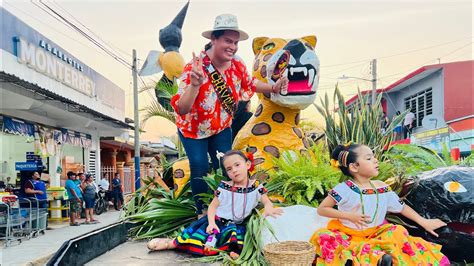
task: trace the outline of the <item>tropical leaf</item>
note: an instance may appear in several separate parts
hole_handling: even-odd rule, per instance
[[[474,167],[474,150],[472,150],[470,155],[467,157],[460,160],[460,165],[463,166]]]
[[[266,186],[270,194],[277,194],[285,197],[285,203],[290,205],[297,204],[308,205],[313,207],[318,206],[320,201],[326,196],[327,192],[339,182],[342,175],[340,171],[335,169],[330,166],[328,153],[323,143],[319,143],[312,146],[308,153],[302,154],[297,154],[292,151],[284,151],[279,158],[274,160],[277,170],[271,174],[270,180]]]
[[[447,166],[446,162],[435,152],[433,150],[420,146],[409,144],[405,145],[395,145],[390,148],[384,155],[395,167],[395,171],[399,174],[410,176],[415,176],[419,173],[426,171],[432,170],[438,168]]]
[[[146,123],[150,118],[157,117],[162,117],[168,120],[173,123],[175,123],[176,119],[176,117],[175,113],[164,108],[156,99],[152,99],[150,104],[147,106],[141,109],[140,112],[144,113],[142,116],[143,118],[141,122],[143,128]]]
[[[156,83],[155,88],[155,94],[158,101],[160,105],[164,107],[164,109],[168,111],[173,112],[173,109],[170,103],[171,102],[171,98],[177,93],[178,88],[177,84],[175,80],[169,80],[164,74],[161,79]]]

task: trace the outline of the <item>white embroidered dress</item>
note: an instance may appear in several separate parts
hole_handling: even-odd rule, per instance
[[[262,195],[267,193],[267,191],[262,184],[257,181],[252,182],[252,180],[247,188],[239,187],[233,187],[231,181],[229,182],[222,181],[215,192],[215,196],[217,196],[220,203],[216,211],[216,215],[220,218],[223,218],[227,220],[231,220],[237,223],[242,222],[246,217],[250,215],[252,211],[258,204],[261,199]],[[232,204],[232,196],[234,199],[234,204]],[[244,201],[245,203],[245,209],[244,206]]]
[[[384,223],[385,217],[387,212],[398,213],[402,211],[403,207],[403,203],[399,198],[397,194],[391,190],[389,186],[376,187],[379,199],[377,203],[377,195],[373,189],[360,189],[355,183],[350,180],[348,180],[339,184],[328,193],[337,202],[338,210],[343,212],[358,213],[362,214],[362,208],[360,196],[362,192],[363,205],[364,204],[365,215],[370,216],[369,220],[372,220],[375,213],[375,218],[372,223],[367,224],[360,228],[350,221],[343,219],[340,220],[343,225],[353,229],[365,229],[378,226]]]

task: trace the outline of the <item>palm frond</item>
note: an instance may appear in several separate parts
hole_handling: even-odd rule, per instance
[[[176,117],[175,113],[167,110],[155,99],[153,99],[151,103],[139,111],[144,112],[143,117],[141,124],[144,125],[150,118],[157,117],[162,117],[168,120],[173,123],[175,123],[176,119]]]

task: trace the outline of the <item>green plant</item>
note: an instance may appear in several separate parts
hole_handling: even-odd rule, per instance
[[[381,125],[381,120],[383,113],[381,105],[382,94],[378,95],[375,104],[370,105],[367,97],[358,92],[358,99],[350,109],[346,106],[344,98],[336,85],[336,89],[333,98],[333,102],[332,106],[338,106],[334,111],[330,108],[331,104],[326,93],[324,100],[321,100],[321,106],[313,104],[322,115],[326,122],[325,132],[328,145],[329,153],[339,144],[344,144],[351,141],[358,144],[364,144],[373,149],[375,155],[378,159],[382,159],[382,154],[384,150],[390,143],[392,139],[392,133],[395,126],[401,122],[408,111],[408,109],[393,119],[389,124],[385,132],[382,132]]]
[[[146,85],[140,89],[140,93],[154,88],[156,98],[151,98],[151,104],[139,110],[144,113],[141,123],[144,124],[152,117],[162,117],[174,123],[176,119],[174,111],[170,103],[172,97],[177,93],[178,87],[176,82],[168,80],[163,74],[163,78],[158,81],[154,86],[148,86]]]
[[[202,177],[207,184],[209,188],[209,191],[216,191],[219,185],[222,180],[226,180],[227,178],[223,176],[222,171],[223,170],[219,169],[218,170],[208,174],[207,176]],[[213,198],[214,198],[214,194],[212,193],[202,193],[198,195],[202,198],[201,199],[205,204],[209,205]]]
[[[191,196],[189,182],[185,186],[175,198],[173,190],[167,192],[156,184],[152,187],[154,181],[149,183],[139,190],[144,193],[136,193],[126,206],[125,218],[136,224],[129,232],[131,236],[137,239],[143,239],[173,235],[181,228],[187,226],[196,219],[196,210],[194,201]]]
[[[169,111],[164,108],[157,100],[153,98],[148,106],[144,107],[145,108],[140,109],[140,112],[144,113],[143,116],[141,123],[144,126],[149,119],[155,117],[161,117],[166,119],[172,122],[173,123],[175,123],[175,115],[173,111]]]
[[[447,166],[446,162],[435,152],[433,150],[420,146],[409,144],[405,145],[395,145],[389,148],[387,152],[384,155],[385,158],[389,160],[395,168],[396,175],[415,176],[420,172],[432,170],[438,168]]]
[[[312,146],[308,153],[300,154],[288,151],[284,151],[280,157],[274,160],[276,168],[275,173],[272,174],[270,180],[266,186],[270,193],[274,194],[278,194],[284,197],[287,204],[291,205],[300,204],[316,207],[319,203],[326,195],[329,190],[339,183],[342,176],[340,171],[330,166],[328,152],[321,143]]]
[[[470,155],[467,157],[463,159],[461,159],[460,164],[462,166],[474,167],[474,150],[472,150]]]
[[[170,81],[164,74],[161,79],[152,86],[145,85],[140,89],[140,93],[154,88],[156,98],[152,98],[150,104],[139,111],[143,113],[143,118],[141,122],[141,127],[143,128],[148,120],[154,117],[161,117],[175,124],[176,122],[176,115],[171,105],[171,98],[176,94],[178,90],[178,86],[176,80]],[[175,141],[178,151],[179,158],[185,154],[183,145],[181,143],[178,137]]]

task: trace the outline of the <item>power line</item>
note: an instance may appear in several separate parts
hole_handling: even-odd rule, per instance
[[[132,55],[124,51],[119,48],[108,42],[103,40],[101,37],[96,34],[89,28],[80,21],[70,13],[58,3],[57,2],[53,0],[52,3],[67,14],[78,23],[86,29],[91,33],[98,39],[109,46],[111,48],[115,48],[115,51],[121,52],[124,56],[125,55],[129,57],[132,57]]]
[[[419,51],[426,50],[438,47],[443,46],[464,40],[468,38],[472,38],[472,36],[468,36],[460,39],[443,43],[431,46],[421,48],[412,50],[410,50],[398,53],[380,57],[373,57],[379,59],[384,59],[393,57],[407,54]],[[372,59],[367,59],[363,60],[359,60],[351,62],[328,65],[320,66],[326,68],[341,66],[355,64],[363,62],[369,61]]]
[[[54,28],[49,24],[46,23],[27,13],[23,10],[7,2],[3,2],[5,3],[9,6],[15,9],[29,17],[46,26],[57,33],[84,46],[85,47],[89,48],[93,48],[93,46],[86,44],[75,39],[70,36],[65,34],[59,30],[55,28]]]
[[[49,15],[53,17],[62,23],[72,28],[83,36],[110,56],[117,61],[123,65],[130,69],[132,68],[131,64],[126,60],[122,58],[118,55],[103,45],[98,41],[94,38],[89,35],[78,27],[73,23],[46,4],[39,0],[39,4],[40,3],[47,8],[47,10],[43,8],[32,0],[31,1],[32,3],[41,9]]]
[[[133,71],[132,66],[128,61],[119,56],[113,49],[109,49],[111,45],[107,48],[93,37],[88,34],[66,18],[53,9],[45,3],[40,0],[38,1],[45,6],[49,10],[46,10],[32,1],[36,5],[48,14],[67,26],[78,32],[83,36],[120,63],[124,65],[129,69]],[[94,32],[82,23],[63,8],[60,8],[63,10],[70,16],[78,23],[88,30],[92,35],[97,36]],[[140,81],[144,87],[148,86],[141,76],[138,76]],[[154,97],[148,89],[147,93],[149,97]],[[103,43],[108,44],[99,37],[98,37]],[[52,12],[53,14],[49,13]]]
[[[426,50],[442,46],[457,42],[463,40],[467,38],[465,38],[454,41],[452,41],[445,43],[441,44],[427,47],[413,50],[408,51],[401,53],[391,55],[382,57],[377,58],[379,59],[383,59],[407,54],[419,51]],[[471,36],[470,38],[472,38]]]
[[[346,68],[336,71],[326,74],[327,75],[329,76],[333,74],[339,73],[346,70],[353,69],[359,67],[368,63],[369,62],[365,61],[361,64],[359,64],[355,66],[353,66]]]
[[[471,42],[469,43],[464,45],[442,56],[435,59],[430,59],[430,60],[425,62],[420,65],[416,66],[415,70],[439,58],[442,58],[447,56],[451,54],[464,48],[473,44],[473,42]],[[404,74],[408,71],[412,69],[413,69],[413,67],[401,72],[397,73],[380,77],[380,79],[385,78],[402,74]]]
[[[445,56],[443,56],[439,58],[443,58],[456,52],[468,46],[470,46],[474,43],[472,42],[469,43],[449,53],[444,55]]]
[[[451,61],[452,61],[456,59],[458,59],[462,57],[465,57],[467,55],[465,51],[464,53],[461,53],[460,55],[453,57],[449,59],[446,60]],[[471,56],[470,59],[471,61],[472,59],[472,51],[470,50],[468,51],[467,51],[470,56]]]

